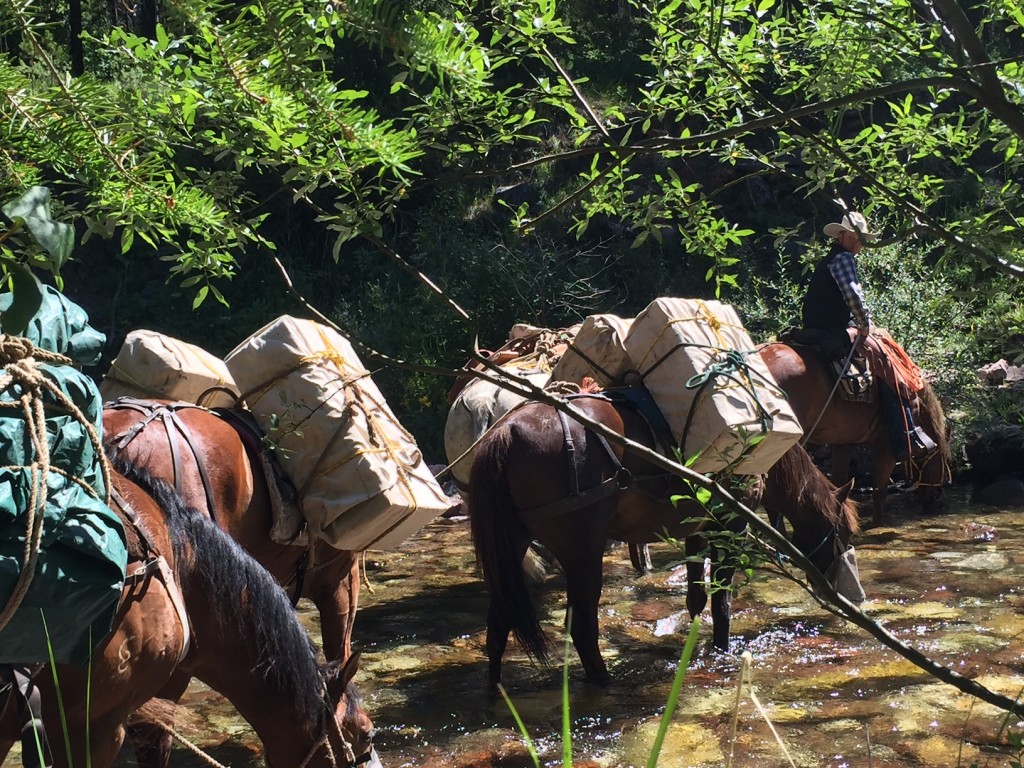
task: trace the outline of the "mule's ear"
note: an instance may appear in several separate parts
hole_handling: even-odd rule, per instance
[[[841,487],[837,488],[834,492],[835,497],[839,503],[844,503],[848,498],[853,489],[855,480],[852,477],[846,484]]]
[[[332,669],[327,682],[328,690],[332,700],[337,701],[346,692],[358,669],[361,652],[357,651],[351,654],[344,664],[339,666],[336,662],[331,665]]]
[[[361,653],[360,651],[354,651],[349,657],[340,671],[339,676],[343,686],[347,687],[352,682],[358,670]]]

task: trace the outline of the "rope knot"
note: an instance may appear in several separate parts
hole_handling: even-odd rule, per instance
[[[715,332],[720,332],[722,326],[722,322],[714,313],[712,310],[702,303],[699,307],[698,311],[702,316],[707,325]]]
[[[5,334],[0,334],[0,365],[5,366],[32,357],[35,347],[28,339],[21,337],[13,336]]]

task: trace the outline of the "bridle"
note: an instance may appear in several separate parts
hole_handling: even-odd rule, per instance
[[[841,554],[845,546],[839,532],[839,522],[830,524],[824,535],[816,545],[809,549],[805,550],[796,543],[795,538],[792,540],[794,545],[802,552],[807,560],[813,563],[816,555],[831,544],[834,556]],[[782,513],[771,520],[773,527],[780,532],[784,532],[784,526]]]
[[[318,752],[322,749],[326,751],[328,762],[333,768],[355,768],[371,761],[374,756],[374,751],[371,733],[367,750],[357,757],[354,753],[352,745],[345,736],[342,727],[334,713],[333,703],[325,688],[322,697],[326,707],[324,720],[323,735],[312,746],[304,759],[299,764],[298,768],[306,768]],[[330,742],[331,731],[342,745],[342,753],[343,763],[339,761]]]

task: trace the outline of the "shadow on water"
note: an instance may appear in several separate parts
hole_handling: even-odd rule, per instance
[[[735,768],[825,767],[1007,766],[1002,713],[939,683],[853,625],[824,611],[797,585],[774,574],[760,574],[740,588],[735,599],[731,654],[713,654],[709,648],[710,620],[705,614],[700,651],[689,672],[658,765],[697,768],[725,766],[732,748]],[[505,703],[487,692],[484,641],[487,600],[464,520],[440,519],[393,552],[370,552],[367,587],[362,588],[353,644],[364,653],[358,683],[379,731],[375,740],[384,765],[447,768],[524,768],[532,764]],[[992,690],[1012,698],[1024,691],[1024,515],[969,504],[965,491],[953,491],[941,516],[921,518],[906,494],[892,497],[890,525],[865,531],[856,543],[861,576],[869,596],[862,609],[903,641]],[[570,657],[570,697],[574,763],[623,768],[645,765],[687,631],[684,568],[671,568],[676,554],[660,545],[654,548],[655,573],[634,576],[623,547],[605,555],[605,587],[601,604],[602,647],[614,680],[606,690],[584,683],[575,652]],[[504,666],[506,686],[542,756],[542,765],[560,765],[562,714],[561,668],[540,669],[510,643]],[[248,727],[219,696],[194,684],[184,700],[199,724],[188,732],[221,763],[237,767],[259,763],[259,746]],[[558,639],[564,619],[564,581],[556,574],[534,592],[545,627]],[[738,654],[752,653],[754,691],[764,714],[748,696],[737,702]],[[182,748],[176,748],[172,764],[190,768],[204,763]],[[315,632],[318,621],[311,604],[299,606],[303,621]],[[791,764],[771,731],[773,726],[791,757]],[[1008,728],[1019,733],[1024,725],[1011,718]],[[734,748],[731,734],[734,711],[738,722]]]

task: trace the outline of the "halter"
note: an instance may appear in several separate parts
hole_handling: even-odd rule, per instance
[[[834,523],[828,530],[818,544],[808,551],[804,553],[804,557],[810,561],[826,544],[831,543],[838,544],[839,540],[839,523]],[[781,513],[771,521],[773,526],[777,531],[784,532],[784,519]],[[783,557],[780,552],[779,557]]]
[[[913,489],[926,488],[930,487],[937,488],[942,488],[948,483],[952,481],[951,469],[946,461],[942,451],[940,450],[934,452],[919,464],[911,455],[909,462],[914,472],[918,479],[913,484]],[[937,482],[924,483],[921,478],[926,467],[935,459],[940,459],[942,466],[941,479]]]
[[[356,758],[351,744],[345,737],[343,730],[333,711],[333,705],[325,687],[323,694],[323,700],[328,710],[325,717],[327,721],[322,737],[313,744],[306,756],[297,768],[306,768],[317,753],[321,748],[325,749],[329,764],[335,768],[355,768],[369,762],[373,759],[374,751],[371,737],[368,750]],[[344,762],[339,763],[330,744],[331,729],[341,743],[343,752]]]

